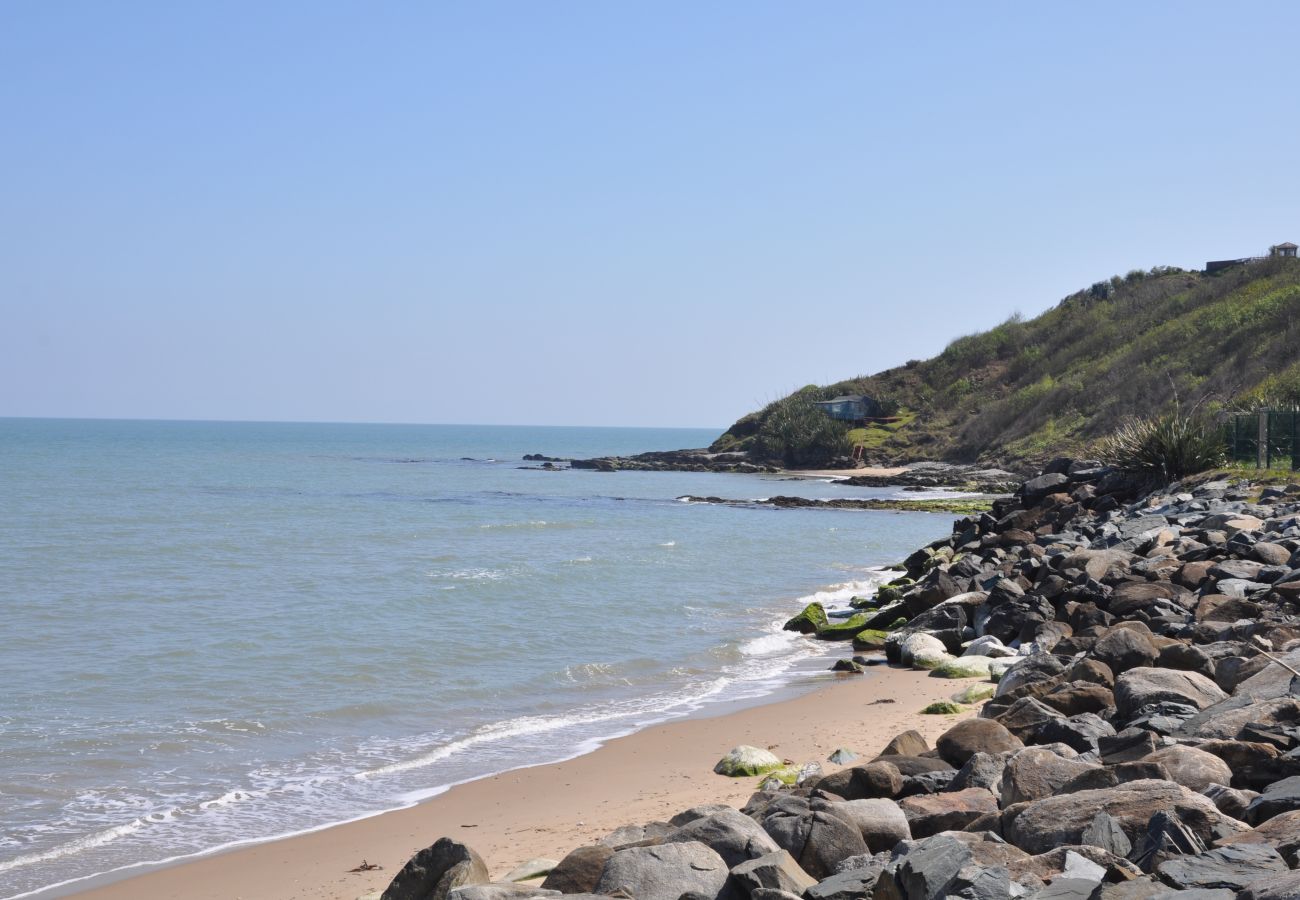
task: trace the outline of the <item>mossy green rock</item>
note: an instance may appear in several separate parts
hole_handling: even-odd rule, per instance
[[[956,703],[948,701],[938,701],[927,706],[921,710],[921,714],[938,715],[954,715],[963,712],[963,707]]]
[[[762,775],[784,767],[783,761],[768,750],[748,745],[739,745],[727,753],[714,767],[714,772],[730,777],[741,777]]]
[[[884,648],[887,636],[887,632],[877,629],[865,629],[854,635],[852,645],[855,650],[880,650]]]
[[[763,786],[768,785],[771,787],[777,787],[772,781],[784,786],[794,786],[797,782],[800,770],[798,766],[784,766],[769,773],[768,773],[760,784],[759,790],[768,789]]]
[[[855,614],[849,618],[834,624],[830,624],[817,631],[816,637],[821,640],[852,640],[856,634],[866,628],[869,617],[865,614]]]
[[[828,625],[828,619],[824,608],[820,602],[811,602],[800,613],[786,622],[784,626],[784,630],[794,631],[805,634],[814,634]]]
[[[932,677],[947,678],[982,678],[986,679],[990,677],[990,665],[992,661],[989,657],[977,656],[969,656],[950,659],[933,668]]]
[[[954,657],[944,651],[924,649],[912,654],[911,666],[916,669],[935,671],[950,664],[955,661]]]
[[[991,684],[971,684],[952,696],[953,701],[964,704],[974,704],[989,699],[994,695],[996,688]]]

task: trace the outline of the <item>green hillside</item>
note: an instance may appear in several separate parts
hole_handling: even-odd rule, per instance
[[[869,461],[896,462],[929,459],[1025,466],[1057,455],[1083,452],[1130,417],[1165,412],[1177,405],[1210,413],[1300,403],[1300,260],[1268,259],[1210,274],[1160,267],[1102,281],[1072,295],[1033,320],[1013,317],[988,331],[956,339],[937,357],[822,387],[812,385],[739,420],[714,443],[714,450],[747,449],[755,456],[772,458],[773,423],[805,399],[827,399],[840,394],[867,394],[885,402],[893,420],[857,430],[846,440],[842,432],[812,452],[786,453],[786,460],[813,466],[856,442],[865,444]]]

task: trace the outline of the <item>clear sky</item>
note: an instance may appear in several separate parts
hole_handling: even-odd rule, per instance
[[[1074,290],[1130,268],[1248,255],[1300,235],[1300,84],[1295,3],[473,2],[93,2],[10,0],[0,5],[0,415],[363,421],[720,426],[797,386],[864,374],[937,353],[952,337],[1043,310]]]

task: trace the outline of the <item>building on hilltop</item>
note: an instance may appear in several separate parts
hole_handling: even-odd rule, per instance
[[[1207,261],[1204,273],[1211,274],[1235,266],[1247,264],[1268,258],[1297,258],[1297,245],[1289,241],[1271,246],[1267,257],[1259,256],[1225,260]]]
[[[880,404],[873,398],[863,395],[843,395],[827,401],[815,401],[816,405],[831,418],[838,420],[852,422],[861,422],[867,419],[880,417],[882,412]]]

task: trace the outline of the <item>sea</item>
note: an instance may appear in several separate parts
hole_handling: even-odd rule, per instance
[[[950,531],[951,515],[716,505],[678,500],[685,494],[755,500],[781,493],[815,498],[912,496],[803,478],[715,473],[544,471],[524,454],[579,458],[708,445],[717,430],[0,419],[0,897],[61,896],[87,887],[87,879],[311,830],[416,803],[467,780],[587,753],[605,740],[675,717],[703,715],[817,682],[844,648],[783,631],[780,624],[813,599],[840,607],[888,577],[880,568]]]

